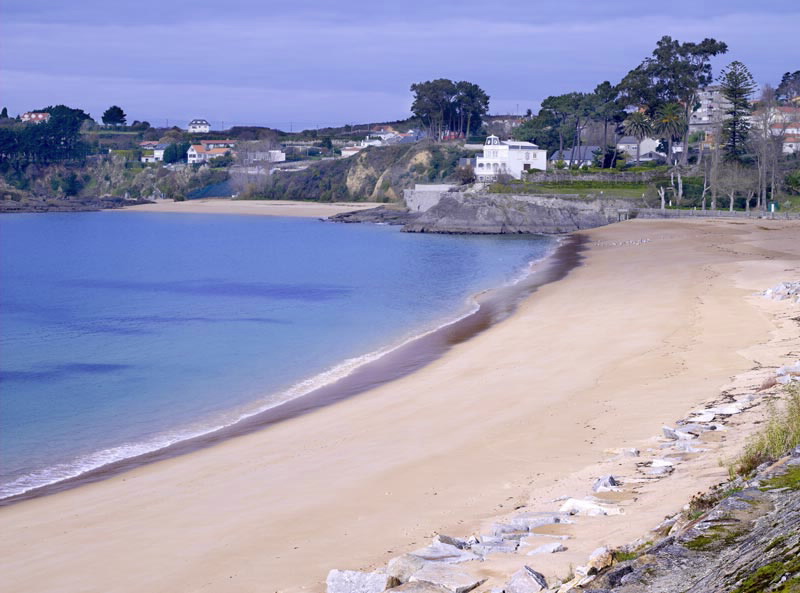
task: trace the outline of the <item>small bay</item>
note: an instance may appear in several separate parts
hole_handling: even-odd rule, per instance
[[[542,237],[493,237],[402,234],[396,226],[340,225],[312,219],[125,212],[17,215],[0,217],[0,498],[12,496],[224,426],[331,381],[384,350],[466,314],[475,306],[471,298],[476,293],[514,281],[552,248],[554,240]]]

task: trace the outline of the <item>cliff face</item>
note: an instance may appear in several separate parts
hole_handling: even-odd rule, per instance
[[[442,195],[440,202],[403,227],[406,232],[460,233],[483,234],[524,233],[559,234],[587,228],[592,228],[616,222],[637,205],[632,201],[613,199],[571,199],[552,196],[535,196],[496,194],[467,194],[451,192]]]
[[[453,173],[463,152],[455,146],[419,143],[421,144],[366,148],[350,158],[319,162],[302,171],[273,173],[264,191],[252,197],[272,199],[297,199],[327,201],[349,201],[356,200],[390,202],[399,202],[402,198],[402,190],[418,183],[428,183],[445,179]]]

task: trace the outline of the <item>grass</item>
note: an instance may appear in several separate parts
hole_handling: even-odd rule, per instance
[[[778,560],[765,565],[756,570],[753,574],[746,578],[739,587],[735,589],[733,593],[758,593],[769,590],[782,593],[797,593],[800,589],[800,575],[781,582],[785,575],[796,575],[800,570],[800,556],[789,557],[785,560]],[[781,585],[778,589],[772,588],[777,584]]]
[[[731,477],[740,476],[748,476],[760,465],[765,462],[774,461],[795,447],[800,444],[800,385],[793,384],[785,388],[786,400],[782,409],[771,404],[769,415],[764,427],[748,442],[743,453],[730,465],[729,470]]]
[[[784,474],[775,477],[763,482],[762,490],[772,490],[784,488],[788,488],[792,490],[800,490],[800,466],[794,466]]]

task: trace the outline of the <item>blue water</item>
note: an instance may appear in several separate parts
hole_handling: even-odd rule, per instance
[[[441,236],[400,233],[397,227],[335,224],[306,219],[125,212],[0,216],[0,499],[227,425],[341,376],[390,347],[470,311],[473,293],[513,281],[553,246],[546,238]]]

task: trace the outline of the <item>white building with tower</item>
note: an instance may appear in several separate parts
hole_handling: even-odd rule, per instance
[[[496,136],[490,135],[486,140],[482,156],[476,158],[475,174],[479,181],[491,181],[499,174],[507,174],[517,179],[522,179],[523,172],[536,170],[545,171],[547,167],[547,153],[536,145],[529,142],[519,141],[502,141]]]
[[[208,121],[204,119],[194,119],[189,122],[188,131],[190,133],[210,133],[210,125]]]

